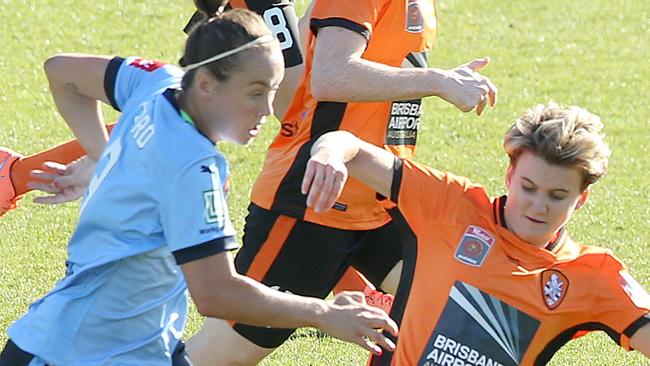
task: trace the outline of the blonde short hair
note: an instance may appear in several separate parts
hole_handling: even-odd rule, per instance
[[[520,154],[524,151],[529,151],[543,158],[549,163],[562,166],[579,168],[583,177],[582,186],[583,190],[606,174],[610,149],[604,141],[604,136],[601,132],[603,125],[599,117],[580,107],[574,106],[564,107],[552,102],[545,105],[538,105],[526,111],[522,116],[518,118],[506,134],[504,141],[504,148],[510,158],[511,164],[515,164]]]

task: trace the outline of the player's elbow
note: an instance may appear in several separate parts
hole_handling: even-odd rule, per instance
[[[335,101],[335,82],[333,81],[331,76],[324,72],[322,73],[313,73],[311,80],[311,89],[312,95],[316,101]]]
[[[66,54],[55,54],[55,55],[48,57],[44,63],[44,70],[49,79],[50,75],[55,75],[62,70],[63,67],[67,58]]]
[[[50,85],[57,83],[61,76],[68,72],[67,65],[69,58],[68,54],[60,53],[62,54],[56,54],[46,59],[43,66],[46,76]]]
[[[229,305],[228,299],[217,291],[213,292],[213,293],[196,296],[193,295],[192,298],[196,306],[198,312],[202,315],[207,317],[222,318],[227,318]]]

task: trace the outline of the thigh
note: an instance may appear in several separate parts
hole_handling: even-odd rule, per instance
[[[366,232],[360,246],[358,253],[352,265],[356,269],[360,272],[377,288],[388,291],[390,289],[382,289],[382,283],[398,264],[403,259],[403,239],[401,234],[396,225],[391,221],[382,227]]]
[[[274,348],[263,348],[253,343],[237,333],[227,321],[220,319],[210,318],[206,318],[204,323],[200,331],[188,340],[186,346],[186,353],[190,360],[192,366],[255,365],[274,350]],[[184,364],[178,364],[174,363],[174,366],[179,366]]]
[[[327,296],[349,266],[354,258],[365,232],[340,230],[306,222],[282,215],[251,205],[246,221],[243,245],[235,260],[235,265],[238,271],[270,287],[300,295],[323,298]],[[294,329],[282,329],[262,328],[236,324],[234,329],[256,344],[266,348],[278,346],[291,335]]]

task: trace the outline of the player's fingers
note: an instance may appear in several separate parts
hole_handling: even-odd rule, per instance
[[[307,198],[307,207],[314,208],[316,202],[318,198],[321,193],[324,178],[323,176],[322,167],[317,167],[315,170],[313,179],[310,186]]]
[[[380,355],[383,353],[381,348],[378,345],[371,341],[369,337],[365,336],[362,336],[359,338],[360,342],[356,342],[360,345],[367,350],[376,355]]]
[[[479,117],[481,115],[487,104],[487,97],[484,95],[482,95],[480,100],[476,107],[476,113]]]
[[[31,178],[33,178],[39,181],[47,182],[49,183],[53,182],[55,178],[61,176],[58,174],[54,174],[48,171],[38,170],[31,170],[29,174]]]
[[[56,195],[51,195],[53,196],[43,196],[35,197],[33,200],[34,203],[41,204],[47,204],[51,205],[54,204],[59,203],[56,197]]]
[[[74,175],[69,175],[61,176],[54,178],[52,183],[59,187],[70,187],[89,184],[87,178],[82,176],[72,174]]]
[[[483,57],[483,58],[476,59],[466,64],[467,67],[474,71],[478,71],[480,70],[489,64],[491,58],[487,57]]]
[[[395,343],[390,339],[383,334],[377,331],[372,331],[368,332],[367,338],[374,344],[386,350],[391,351],[395,351]]]
[[[65,173],[67,168],[66,165],[61,164],[61,163],[49,161],[45,161],[42,166],[46,169],[51,172],[54,172],[59,174],[63,174]]]
[[[334,195],[335,193],[333,189],[334,185],[335,174],[329,167],[324,169],[324,176],[322,188],[320,193],[319,198],[315,206],[315,212],[323,212],[328,210],[333,205],[336,198]]]
[[[79,197],[62,194],[55,194],[48,196],[41,196],[34,198],[33,202],[40,204],[47,204],[51,205],[65,203],[73,201]]]
[[[60,192],[60,188],[59,188],[52,184],[34,181],[30,182],[28,182],[27,187],[32,190],[37,190],[48,193],[56,193]]]
[[[488,86],[488,99],[490,107],[494,107],[496,104],[498,96],[498,89],[494,83],[488,78],[486,76],[485,80]]]
[[[306,195],[308,194],[314,177],[315,169],[315,164],[316,164],[311,158],[308,162],[302,182],[301,187],[301,192]]]

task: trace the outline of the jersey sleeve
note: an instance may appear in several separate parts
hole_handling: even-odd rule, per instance
[[[130,57],[126,58],[118,57],[114,57],[109,63],[105,72],[104,81],[104,90],[112,107],[118,111],[122,111],[130,99],[144,87],[156,87],[158,83],[167,80],[172,77],[178,77],[182,76],[182,71],[174,66],[168,65],[160,61],[150,60],[138,57]]]
[[[227,173],[224,165],[216,156],[196,162],[181,170],[170,184],[161,204],[161,220],[169,248],[174,255],[178,265],[237,248],[236,233],[230,220],[223,187],[224,178]]]
[[[630,350],[629,341],[636,331],[650,322],[650,296],[647,292],[634,278],[620,261],[611,255],[607,255],[596,282],[596,298],[593,308],[595,320],[607,326],[620,335],[619,344],[626,349]]]
[[[400,211],[411,225],[419,223],[425,225],[429,222],[437,221],[441,219],[463,200],[469,198],[474,192],[475,188],[479,188],[478,195],[484,191],[478,186],[472,185],[468,179],[432,169],[407,159],[403,160],[396,157],[395,161],[390,200],[397,204]]]
[[[330,26],[342,27],[355,32],[363,36],[369,41],[374,26],[377,21],[383,5],[386,1],[376,0],[358,0],[354,1],[336,0],[329,0],[327,1],[317,1],[312,12],[310,23],[310,27],[313,33],[317,34],[319,29]]]

